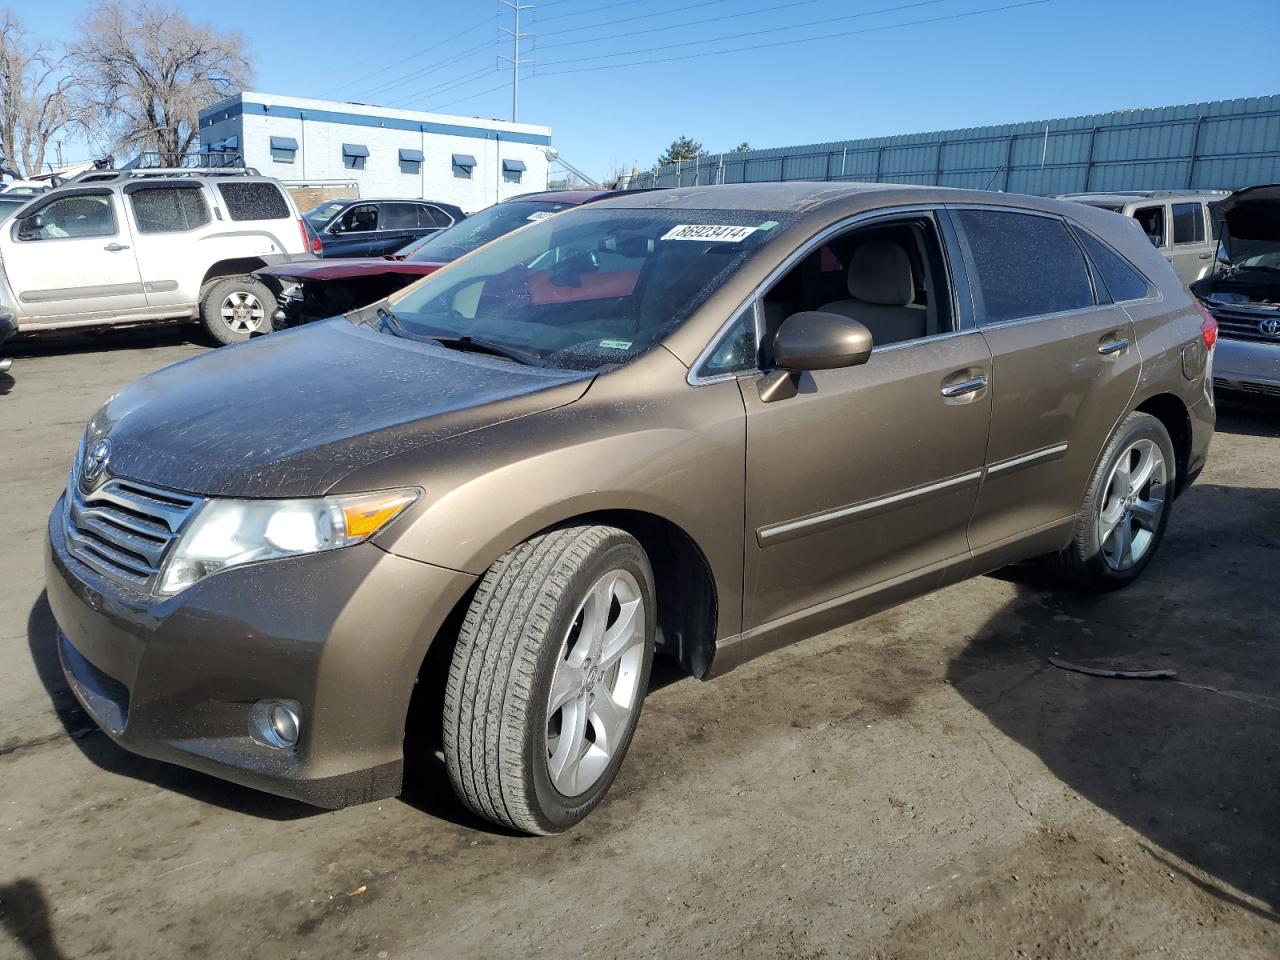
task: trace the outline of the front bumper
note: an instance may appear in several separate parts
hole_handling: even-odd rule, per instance
[[[1280,341],[1273,342],[1231,339],[1220,336],[1214,355],[1214,382],[1216,388],[1280,397]]]
[[[401,786],[405,721],[413,688],[428,647],[475,577],[391,555],[369,543],[331,552],[223,570],[171,598],[156,600],[103,578],[67,552],[60,499],[49,520],[46,560],[47,595],[58,627],[57,645],[68,683],[82,705],[109,737],[128,750],[321,807],[334,808],[395,795]],[[253,703],[273,698],[300,703],[301,737],[293,750],[270,747],[250,736],[249,721]]]

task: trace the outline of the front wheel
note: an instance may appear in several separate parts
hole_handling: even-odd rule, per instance
[[[625,531],[602,525],[564,527],[533,538],[503,556],[485,575],[467,612],[450,668],[444,702],[444,751],[451,782],[460,799],[478,815],[532,835],[556,833],[578,822],[600,803],[616,777],[635,730],[648,683],[654,648],[654,591],[652,570],[642,547]]]
[[[1164,535],[1171,511],[1176,478],[1176,459],[1169,433],[1157,417],[1134,411],[1121,422],[1104,451],[1083,500],[1073,540],[1065,550],[1049,559],[1051,568],[1067,586],[1090,592],[1103,592],[1119,589],[1136,580],[1153,558]]]

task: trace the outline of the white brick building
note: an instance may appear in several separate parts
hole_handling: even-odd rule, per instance
[[[551,129],[547,126],[410,111],[348,103],[243,92],[200,111],[201,151],[242,154],[245,164],[283,181],[355,180],[363,197],[413,197],[453,203],[470,213],[513,195],[547,189],[549,160],[543,148],[550,146]]]

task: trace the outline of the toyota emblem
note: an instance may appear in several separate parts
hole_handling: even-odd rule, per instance
[[[88,447],[85,453],[81,469],[82,480],[90,484],[99,479],[105,470],[110,456],[111,448],[110,440],[105,438],[97,441]]]
[[[1269,318],[1259,321],[1258,326],[1259,331],[1264,335],[1272,337],[1280,336],[1280,318]]]

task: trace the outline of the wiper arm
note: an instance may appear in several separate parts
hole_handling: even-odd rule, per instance
[[[403,324],[389,308],[379,306],[376,310],[376,314],[378,321],[377,325],[380,330],[390,327],[402,333],[407,333],[406,329]]]
[[[482,353],[508,359],[525,365],[542,366],[540,358],[534,353],[485,340],[479,340],[470,336],[442,336],[432,334],[429,338],[443,347],[464,352]]]

